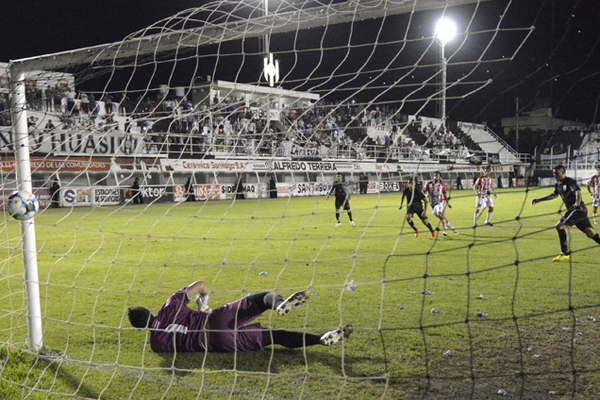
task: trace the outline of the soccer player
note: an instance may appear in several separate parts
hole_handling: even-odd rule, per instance
[[[493,226],[491,221],[494,211],[494,203],[492,197],[493,194],[495,197],[493,177],[491,176],[492,168],[488,164],[484,169],[484,173],[482,176],[478,177],[474,185],[474,189],[476,193],[476,206],[474,214],[474,226],[477,226],[479,218],[484,208],[488,209],[485,225]]]
[[[347,212],[351,225],[355,226],[353,219],[349,201],[350,199],[350,191],[345,182],[345,177],[341,174],[337,174],[334,183],[327,196],[328,198],[331,194],[335,194],[335,206],[336,226],[341,226],[340,213],[340,207]]]
[[[130,308],[128,312],[129,320],[134,327],[150,329],[150,344],[153,351],[159,353],[188,352],[244,352],[260,350],[271,345],[278,344],[288,348],[296,348],[320,344],[328,346],[338,343],[351,335],[353,329],[350,325],[317,335],[276,329],[271,330],[263,328],[259,323],[250,323],[267,310],[275,310],[282,316],[304,303],[307,299],[306,293],[302,291],[293,294],[285,300],[278,293],[266,292],[250,295],[211,311],[208,305],[208,290],[205,282],[197,281],[171,295],[166,301],[155,316],[147,309],[143,307]],[[187,305],[193,298],[196,302],[199,311],[191,310]]]
[[[593,224],[597,223],[597,219],[598,208],[600,208],[600,162],[598,162],[595,167],[596,169],[596,175],[592,176],[587,186],[589,192],[592,196],[593,216]]]
[[[426,213],[427,201],[415,177],[413,179],[407,182],[403,192],[399,209],[402,209],[405,199],[407,200],[407,205],[406,220],[407,222],[415,232],[415,237],[419,237],[419,231],[412,219],[415,214],[420,218],[422,222],[429,230],[432,238],[436,238],[436,232],[428,220]]]
[[[562,253],[553,259],[554,262],[567,261],[570,259],[570,254],[565,227],[570,226],[575,226],[600,245],[600,234],[594,232],[587,216],[587,209],[582,199],[581,191],[575,180],[566,176],[565,166],[560,165],[553,168],[553,174],[557,181],[555,187],[554,192],[542,198],[533,199],[532,204],[534,205],[540,202],[551,200],[560,196],[568,210],[556,226],[560,242]]]
[[[450,198],[447,192],[447,186],[441,178],[441,172],[436,171],[432,180],[428,181],[424,187],[423,192],[428,198],[434,215],[439,218],[443,226],[443,235],[447,237],[447,229],[450,228],[453,232],[457,232],[445,215],[446,206],[451,207],[449,203]]]

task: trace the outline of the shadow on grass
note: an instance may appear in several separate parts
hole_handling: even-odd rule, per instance
[[[67,371],[64,365],[62,365],[57,362],[53,362],[42,360],[42,363],[49,363],[48,367],[48,371],[56,375],[57,380],[61,381],[67,386],[73,389],[72,395],[77,398],[79,397],[88,398],[98,398],[98,394],[89,386],[85,384],[84,380],[78,378],[72,374]]]
[[[267,348],[261,351],[240,353],[181,353],[175,354],[163,353],[158,355],[162,358],[161,367],[166,369],[175,368],[174,373],[180,376],[184,376],[195,370],[203,368],[209,370],[232,370],[253,372],[276,373],[280,371],[303,370],[307,364],[309,369],[325,367],[330,370],[332,375],[340,375],[344,372],[350,376],[355,376],[352,367],[353,363],[367,362],[371,363],[384,362],[382,357],[369,357],[345,355],[343,360],[339,351],[333,352],[307,348],[305,353],[302,349],[291,350],[279,347],[274,348]]]
[[[71,393],[64,393],[63,395],[76,398],[97,398],[98,394],[88,385],[86,385],[83,378],[78,377],[67,370],[68,365],[62,363],[59,352],[44,350],[37,357],[29,352],[16,350],[9,350],[5,348],[0,348],[0,370],[6,381],[16,383],[14,384],[22,389],[21,397],[28,397],[32,395],[36,396],[51,390],[56,390],[56,382],[62,382],[64,386],[72,389]],[[0,398],[2,398],[2,391],[0,387]],[[63,392],[64,389],[57,389]]]

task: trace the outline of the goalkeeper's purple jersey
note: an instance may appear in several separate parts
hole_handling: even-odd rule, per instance
[[[151,331],[151,347],[153,351],[161,353],[184,352],[197,352],[205,350],[205,326],[208,314],[192,310],[187,307],[189,300],[185,288],[172,294],[158,312],[152,324]]]

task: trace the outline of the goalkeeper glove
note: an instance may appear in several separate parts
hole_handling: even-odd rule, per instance
[[[198,311],[202,312],[209,313],[212,311],[208,305],[208,301],[209,297],[208,293],[199,295],[198,296],[195,300],[198,308]]]

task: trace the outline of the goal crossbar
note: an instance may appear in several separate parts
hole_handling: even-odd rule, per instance
[[[79,65],[94,63],[113,62],[119,60],[158,54],[178,49],[197,48],[217,43],[265,36],[267,33],[278,34],[330,25],[339,24],[423,11],[460,6],[476,3],[486,2],[491,0],[369,0],[365,1],[351,1],[331,5],[271,14],[249,19],[178,30],[130,38],[122,41],[10,61],[11,67],[20,71],[45,70],[60,70]]]

